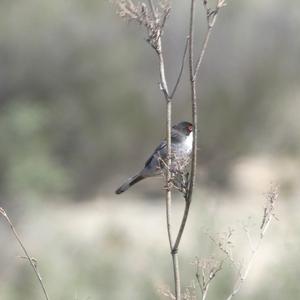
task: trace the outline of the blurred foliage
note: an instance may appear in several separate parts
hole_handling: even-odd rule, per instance
[[[19,231],[37,258],[52,299],[161,299],[156,290],[156,282],[171,282],[170,261],[164,229],[159,225],[165,214],[162,208],[154,209],[158,201],[147,203],[138,198],[138,203],[146,206],[139,210],[133,200],[112,205],[113,199],[101,197],[98,211],[89,203],[57,203],[42,201],[32,206],[26,198],[52,199],[58,195],[81,199],[106,189],[111,192],[114,178],[137,170],[164,134],[164,104],[157,85],[158,75],[156,56],[143,39],[144,35],[140,29],[119,19],[108,1],[80,0],[31,0],[21,1],[1,0],[0,7],[0,201],[20,196],[13,210]],[[222,187],[230,185],[229,171],[233,161],[244,155],[265,153],[293,157],[293,167],[299,159],[300,145],[299,139],[300,123],[298,119],[300,104],[300,38],[299,34],[300,12],[298,1],[247,1],[229,1],[228,7],[223,10],[212,36],[203,66],[199,88],[200,106],[199,156],[202,178],[207,184]],[[240,299],[295,299],[299,294],[297,257],[299,252],[299,238],[298,203],[295,199],[295,207],[290,208],[291,201],[285,201],[282,219],[289,219],[290,229],[282,227],[272,235],[264,259],[272,259],[258,273],[259,282],[252,286]],[[216,222],[232,220],[243,210],[236,206],[243,200],[251,205],[247,208],[242,204],[246,218],[252,208],[258,211],[247,193],[226,199],[214,189],[210,195],[200,195],[201,207],[194,207],[193,238],[185,239],[181,256],[184,284],[189,285],[194,276],[191,262],[194,256],[211,254],[211,248],[200,238],[204,226],[218,230]],[[0,296],[7,300],[40,298],[40,289],[28,265],[23,261],[15,260],[20,250],[5,226],[0,226],[2,253],[0,257]],[[187,25],[188,5],[183,1],[177,1],[166,28],[165,40],[167,74],[172,86],[177,76]],[[174,122],[190,118],[189,83],[182,82],[174,99]],[[225,270],[212,290],[211,299],[220,299],[231,288],[232,272]],[[197,37],[205,30],[205,16],[202,16]],[[106,217],[108,224],[101,224]]]
[[[119,173],[133,171],[140,167],[164,132],[164,104],[156,84],[158,75],[155,56],[144,40],[141,30],[118,19],[109,3],[105,1],[46,1],[28,0],[22,2],[2,1],[0,13],[0,191],[1,195],[11,196],[25,193],[46,194],[66,193],[78,197],[96,192],[99,186],[103,186]],[[300,104],[298,81],[300,70],[298,55],[300,50],[298,30],[299,26],[298,10],[292,10],[286,18],[286,5],[280,1],[254,2],[232,3],[223,11],[211,41],[202,71],[200,91],[200,162],[209,183],[225,186],[228,182],[228,170],[232,160],[251,152],[262,152],[295,155],[299,153],[299,124],[296,112]],[[187,6],[183,3],[175,6],[166,31],[167,73],[173,83],[179,68],[177,62],[182,52],[181,44],[186,31]],[[190,118],[188,84],[182,83],[174,102],[174,121]]]
[[[120,299],[160,300],[167,299],[159,294],[158,289],[172,285],[171,261],[165,227],[165,219],[164,203],[157,201],[151,202],[136,198],[129,197],[117,202],[110,199],[99,201],[79,203],[56,203],[49,205],[45,203],[40,206],[40,215],[35,211],[24,213],[17,229],[30,253],[38,260],[38,266],[51,299],[88,299],[99,300],[104,298],[109,300]],[[236,263],[247,264],[251,250],[243,227],[247,225],[254,244],[259,237],[259,227],[261,222],[263,201],[258,200],[257,196],[219,193],[214,195],[209,191],[202,191],[195,199],[201,198],[201,203],[195,201],[185,236],[180,249],[180,260],[182,284],[187,288],[195,278],[195,256],[204,259],[224,259],[224,253],[210,240],[209,235],[216,238],[228,231],[228,226],[233,230],[232,245],[233,256]],[[264,239],[249,275],[237,297],[244,300],[259,299],[296,299],[299,294],[299,285],[297,279],[300,269],[299,264],[294,264],[298,257],[300,241],[299,236],[300,225],[298,216],[299,204],[296,197],[278,206],[280,222],[273,221]],[[4,245],[0,261],[0,295],[2,300],[38,299],[42,298],[40,287],[28,263],[23,259],[17,257],[23,253],[12,236],[8,226],[0,226],[0,242]],[[224,264],[222,270],[212,282],[208,295],[209,299],[223,299],[230,293],[238,273],[228,259]],[[173,205],[175,216],[180,216],[183,203],[177,202]],[[200,296],[200,291],[197,286],[196,293]]]
[[[107,36],[103,28],[105,21],[99,22],[100,17],[92,12],[96,9],[101,12],[102,3],[90,2],[85,7],[79,2],[65,2],[55,1],[51,3],[32,1],[16,4],[8,2],[2,4],[7,9],[2,9],[1,24],[1,48],[0,55],[2,75],[0,95],[1,107],[1,125],[0,130],[2,145],[0,159],[0,180],[2,193],[23,193],[29,191],[51,193],[63,192],[86,193],[98,184],[100,179],[111,175],[110,166],[112,161],[119,156],[119,147],[130,134],[136,137],[141,120],[146,121],[145,115],[139,117],[139,112],[143,105],[139,91],[135,91],[128,82],[128,76],[116,70],[119,56],[124,50],[106,45]],[[116,128],[116,121],[125,129]],[[133,120],[126,128],[126,122]],[[105,51],[111,55],[102,55]],[[123,66],[128,63],[124,59]]]
[[[66,174],[66,169],[62,168],[55,159],[50,151],[51,147],[51,142],[48,138],[46,129],[49,124],[49,117],[46,110],[38,104],[33,103],[29,106],[25,99],[22,99],[9,105],[3,112],[3,116],[0,121],[0,134],[3,145],[0,150],[0,159],[2,163],[2,170],[4,170],[2,177],[2,183],[9,191],[21,191],[24,193],[34,190],[37,192],[43,192],[62,191],[68,186],[68,174]]]

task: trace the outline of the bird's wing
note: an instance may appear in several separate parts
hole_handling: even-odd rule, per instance
[[[166,155],[166,152],[167,144],[166,140],[164,140],[160,142],[160,143],[156,148],[153,153],[148,159],[145,164],[145,167],[147,167],[151,162],[154,156],[157,155],[164,159]],[[171,134],[171,143],[174,144],[179,143],[182,137],[181,133],[176,130],[172,129]]]
[[[165,148],[166,148],[167,144],[165,140],[164,140],[162,141],[161,141],[159,145],[156,148],[153,153],[148,159],[145,163],[145,167],[147,167],[151,162],[155,154],[160,154],[161,157],[163,153]]]

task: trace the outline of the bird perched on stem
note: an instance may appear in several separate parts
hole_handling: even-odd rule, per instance
[[[182,121],[172,127],[171,134],[171,162],[170,171],[174,178],[179,174],[183,174],[184,170],[190,162],[192,150],[193,138],[193,126],[190,122]],[[166,140],[163,140],[154,151],[153,153],[146,162],[144,168],[140,172],[133,176],[127,179],[125,183],[120,186],[116,191],[116,194],[120,194],[126,191],[130,187],[140,181],[146,178],[161,175],[166,173],[167,165],[167,144]]]

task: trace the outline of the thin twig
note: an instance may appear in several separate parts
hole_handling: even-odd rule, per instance
[[[170,170],[171,164],[171,143],[172,105],[171,98],[169,93],[165,70],[164,55],[162,47],[162,35],[165,24],[171,8],[168,5],[161,8],[161,12],[159,14],[152,0],[148,0],[150,8],[150,14],[148,8],[145,3],[141,3],[135,6],[130,0],[124,1],[116,1],[119,9],[119,14],[126,19],[135,21],[142,25],[146,28],[148,36],[147,40],[158,56],[160,81],[159,85],[166,102],[166,131],[167,153],[166,166],[166,191],[165,195],[166,205],[166,216],[168,239],[172,257],[174,277],[175,287],[175,294],[176,300],[180,300],[181,296],[179,267],[177,251],[173,251],[173,245],[172,224],[171,220],[172,214],[172,197],[171,193],[172,185],[172,175]]]
[[[135,21],[142,25],[146,28],[148,35],[147,40],[158,56],[159,60],[160,88],[166,101],[166,139],[167,143],[166,178],[166,192],[165,196],[166,202],[166,214],[168,238],[172,256],[175,286],[175,296],[176,300],[181,300],[181,289],[179,268],[178,261],[178,249],[187,220],[196,178],[195,178],[197,159],[197,133],[198,129],[197,114],[197,98],[195,81],[198,73],[194,69],[194,28],[195,0],[191,0],[191,10],[190,17],[189,36],[187,39],[179,73],[177,80],[171,94],[169,93],[165,71],[164,54],[162,48],[162,38],[164,26],[170,11],[170,5],[163,6],[161,13],[159,13],[152,0],[148,0],[148,6],[150,6],[150,11],[144,2],[134,5],[131,0],[117,0],[117,4],[119,9],[119,15],[124,18]],[[192,116],[192,120],[194,128],[193,133],[193,145],[190,178],[184,195],[185,201],[185,208],[179,229],[176,238],[175,243],[173,243],[172,224],[171,220],[172,214],[171,210],[172,206],[172,197],[171,193],[172,185],[172,175],[170,170],[171,162],[171,116],[172,104],[171,100],[175,93],[182,77],[187,50],[189,50],[189,69],[191,88]],[[201,52],[201,60],[195,65],[199,68],[203,58],[206,49],[207,41]],[[207,18],[209,27],[213,27],[211,16],[216,17],[216,15],[209,15],[207,11]],[[218,5],[225,0],[218,0]]]
[[[266,205],[264,209],[264,213],[258,241],[254,247],[251,236],[248,230],[246,232],[247,238],[250,244],[251,254],[243,272],[240,273],[234,285],[234,287],[230,295],[225,300],[231,300],[240,290],[243,283],[247,278],[251,269],[252,268],[256,257],[266,233],[272,220],[276,218],[274,211],[274,204],[277,199],[279,194],[277,186],[271,186],[270,190],[266,196]]]
[[[41,287],[46,300],[49,300],[49,298],[43,282],[39,272],[37,268],[37,264],[35,259],[31,258],[31,257],[28,253],[16,230],[14,226],[9,217],[4,209],[0,207],[0,213],[8,223],[15,237],[22,249],[34,272],[38,280]]]
[[[212,256],[212,258],[200,260],[199,258],[196,258],[195,265],[196,263],[196,277],[198,285],[201,291],[202,296],[201,300],[205,300],[207,296],[209,288],[211,283],[215,278],[218,272],[219,272],[223,269],[224,260],[219,261],[215,259]]]
[[[158,293],[164,296],[173,300],[176,300],[175,296],[170,290],[168,287],[163,287],[165,288],[160,288],[158,289]]]
[[[197,62],[194,75],[196,77],[198,75],[199,69],[202,63],[204,56],[208,43],[209,39],[212,29],[212,27],[209,27],[206,34],[202,48],[202,50],[198,59]]]
[[[240,263],[236,262],[233,256],[232,250],[233,244],[231,239],[233,233],[233,229],[229,228],[228,231],[218,238],[216,238],[209,234],[208,236],[209,238],[221,252],[225,255],[226,259],[228,259],[232,265],[240,275],[241,277],[241,269],[242,267]]]
[[[246,234],[246,235],[248,242],[250,248],[252,253],[255,251],[255,248],[253,244],[252,238],[250,234],[249,229],[245,224],[243,227],[243,228]]]
[[[171,100],[169,96],[168,87],[166,79],[165,70],[164,58],[163,54],[161,36],[159,36],[158,40],[158,44],[157,53],[159,58],[160,80],[160,88],[162,91],[166,101],[167,121],[166,119],[167,151],[167,157],[166,180],[166,209],[167,229],[169,242],[172,258],[174,278],[175,288],[175,294],[176,300],[181,300],[181,286],[179,268],[178,255],[177,251],[173,251],[173,244],[172,225],[171,218],[172,214],[171,212],[172,206],[171,183],[171,173],[170,169],[171,165],[171,122],[172,104]]]
[[[197,78],[201,64],[202,64],[203,60],[211,33],[217,19],[218,14],[220,9],[225,6],[226,6],[226,4],[224,0],[218,0],[215,9],[213,10],[207,7],[207,2],[208,1],[204,0],[203,4],[206,10],[207,18],[207,26],[208,24],[207,30],[200,54],[196,64],[195,71],[193,77]]]
[[[182,220],[180,226],[173,249],[176,250],[178,249],[188,216],[191,202],[192,198],[193,188],[195,184],[195,174],[197,159],[197,132],[198,128],[197,115],[197,100],[195,79],[194,72],[194,38],[194,17],[195,11],[194,13],[195,0],[191,0],[190,18],[189,35],[189,69],[191,89],[192,112],[193,128],[193,147],[192,151],[191,174],[190,181],[185,201],[185,208]]]
[[[157,20],[157,15],[154,7],[153,0],[148,0],[149,5],[154,19]]]
[[[202,47],[201,53],[194,70],[194,28],[195,0],[191,0],[190,18],[189,35],[189,70],[191,91],[192,111],[192,117],[194,129],[193,132],[193,148],[192,153],[191,172],[190,181],[187,194],[185,198],[185,208],[183,216],[173,249],[176,250],[178,249],[188,216],[194,187],[196,179],[197,153],[197,135],[198,129],[197,106],[196,80],[199,74],[199,69],[205,55],[211,31],[215,23],[216,18],[220,8],[226,5],[224,0],[218,0],[216,7],[216,12],[213,16],[213,22],[208,19],[208,30],[206,34],[205,41]],[[204,4],[207,4],[206,0],[204,0]]]
[[[182,59],[180,71],[176,82],[172,91],[170,95],[171,100],[173,98],[179,84],[181,79],[182,74],[183,74],[185,59],[188,47],[189,41],[189,36],[187,36],[186,41],[184,52]]]

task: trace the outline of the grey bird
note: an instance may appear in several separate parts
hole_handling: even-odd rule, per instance
[[[172,127],[171,134],[171,167],[170,165],[171,172],[181,171],[189,164],[191,156],[192,151],[193,137],[193,126],[190,122],[182,121]],[[144,168],[140,172],[133,176],[127,179],[125,183],[118,188],[115,193],[120,194],[124,192],[133,185],[146,178],[155,176],[162,175],[166,169],[167,161],[166,163],[167,153],[167,144],[166,140],[163,140],[154,151],[153,153],[146,162]]]

